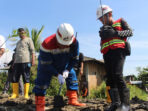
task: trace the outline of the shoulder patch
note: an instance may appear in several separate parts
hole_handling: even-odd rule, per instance
[[[56,43],[57,45],[56,34],[54,34],[50,36],[45,39],[41,45],[44,49],[49,50],[57,48],[57,47]]]
[[[56,34],[54,34],[50,36],[45,39],[41,45],[40,49],[45,52],[48,52],[54,54],[65,53],[69,52],[70,48],[70,47],[59,48],[58,43],[56,39]]]

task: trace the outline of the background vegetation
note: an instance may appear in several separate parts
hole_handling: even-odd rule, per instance
[[[148,101],[148,93],[147,93],[143,90],[139,88],[135,85],[128,85],[128,88],[130,88],[130,99],[131,99],[136,96],[141,99],[147,101]],[[87,98],[100,98],[105,99],[106,97],[106,87],[105,82],[101,82],[103,83],[95,89],[91,90],[90,93],[89,97]],[[47,90],[47,95],[45,96],[54,96],[58,94],[59,88],[60,86],[58,82],[57,77],[55,77],[53,76],[51,83],[48,89]],[[30,94],[32,94],[32,90],[34,86],[34,81],[36,77],[37,71],[37,66],[35,66],[31,68],[31,72],[30,87]],[[7,76],[6,72],[0,72],[1,73],[0,76],[1,80],[0,78],[0,93],[3,89],[4,85],[7,78]],[[66,85],[65,83],[62,87],[61,94],[63,96],[65,96],[66,90]],[[10,87],[10,89],[8,93],[11,94],[12,91]],[[137,77],[139,77],[143,76],[142,75],[140,72],[140,76]],[[145,77],[145,74],[144,75]]]

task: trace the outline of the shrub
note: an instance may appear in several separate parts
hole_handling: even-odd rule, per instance
[[[49,88],[47,90],[47,96],[54,96],[58,95],[59,90],[60,86],[58,81],[56,76],[55,78],[53,75],[53,77],[50,84]],[[61,90],[60,95],[64,96],[66,91],[66,84],[63,84],[61,88]]]
[[[100,86],[99,85],[96,89],[92,89],[90,92],[89,98],[102,98],[102,99],[106,98],[106,87],[105,82],[102,82]]]
[[[148,101],[148,97],[147,99],[148,95],[147,93],[136,86],[134,85],[128,85],[128,87],[130,90],[130,99],[134,98],[136,96],[140,99],[147,101]]]
[[[7,72],[1,71],[0,74],[0,91],[3,91],[5,83],[7,79]]]

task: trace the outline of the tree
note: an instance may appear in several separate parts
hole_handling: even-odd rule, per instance
[[[31,31],[31,35],[29,32],[29,30],[26,26],[26,28],[24,28],[26,32],[26,36],[31,38],[33,42],[35,47],[35,51],[38,52],[39,52],[40,44],[41,43],[40,38],[42,32],[44,28],[44,27],[43,25],[39,31],[38,30],[33,28]],[[15,46],[17,41],[18,41],[18,38],[17,29],[14,29],[12,32],[11,36],[10,34],[8,38],[10,38],[10,41],[14,42],[12,43],[11,46]]]
[[[142,80],[145,84],[146,83],[148,82],[148,67],[140,68],[142,67],[137,67],[138,75],[138,80]]]

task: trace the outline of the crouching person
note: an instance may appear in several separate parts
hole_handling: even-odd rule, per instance
[[[52,76],[57,76],[60,84],[64,84],[65,80],[66,80],[67,91],[66,95],[67,95],[69,100],[68,101],[69,104],[79,106],[85,106],[85,104],[77,102],[77,96],[78,84],[76,74],[74,70],[73,69],[74,64],[76,63],[76,59],[79,53],[79,46],[78,42],[74,36],[74,31],[73,27],[70,24],[64,23],[58,27],[56,34],[54,34],[46,38],[41,45],[40,50],[38,68],[37,73],[37,77],[35,81],[35,86],[33,90],[34,94],[35,92],[35,97],[36,111],[44,111],[45,103],[45,98],[46,90],[49,86]]]

